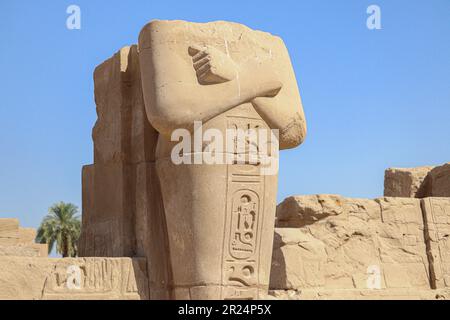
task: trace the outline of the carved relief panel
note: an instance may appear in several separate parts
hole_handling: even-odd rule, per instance
[[[248,162],[248,158],[251,148],[246,139],[244,146],[245,162],[238,161],[228,166],[227,201],[223,258],[222,283],[224,287],[222,294],[222,299],[256,299],[258,295],[258,276],[261,235],[264,209],[264,177],[260,175],[259,162]],[[228,117],[228,128],[246,130],[259,128],[265,126],[264,122],[258,119],[239,117]],[[237,141],[234,141],[235,145],[234,154],[238,154]],[[257,150],[258,146],[252,146]]]

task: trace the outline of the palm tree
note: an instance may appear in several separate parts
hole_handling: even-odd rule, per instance
[[[81,223],[80,218],[77,214],[78,208],[74,205],[70,203],[59,202],[49,208],[49,213],[44,218],[37,232],[36,242],[41,243],[48,243],[48,252],[51,252],[56,241],[56,251],[64,257],[73,257],[77,256],[77,252],[78,250],[77,245],[81,230]]]

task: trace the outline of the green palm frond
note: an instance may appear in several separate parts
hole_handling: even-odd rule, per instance
[[[50,206],[48,214],[44,218],[37,232],[36,241],[40,243],[47,243],[50,254],[56,242],[56,251],[66,257],[74,257],[77,253],[77,245],[81,230],[81,222],[77,207],[70,203],[59,202],[51,207]]]

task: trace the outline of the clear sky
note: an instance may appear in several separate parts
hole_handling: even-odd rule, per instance
[[[308,135],[304,144],[297,149],[282,152],[279,182],[279,200],[298,194],[333,193],[354,197],[377,197],[383,194],[383,176],[385,167],[435,165],[450,161],[450,0],[415,1],[405,0],[254,1],[168,1],[102,1],[98,0],[46,1],[0,0],[0,69],[3,75],[0,79],[0,217],[19,217],[23,226],[37,227],[50,205],[58,201],[72,202],[81,207],[81,166],[93,162],[91,129],[96,120],[92,74],[95,67],[123,46],[136,43],[140,29],[151,19],[180,19],[199,22],[229,20],[281,36],[288,47],[300,87],[308,125]],[[66,29],[67,8],[71,3],[81,7],[81,30]],[[381,10],[381,30],[369,30],[366,26],[367,6],[377,4]]]

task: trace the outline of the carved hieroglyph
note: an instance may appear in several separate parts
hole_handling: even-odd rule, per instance
[[[76,258],[72,259],[59,260],[55,265],[54,269],[50,275],[46,280],[43,290],[43,299],[94,299],[98,300],[107,299],[148,299],[148,285],[146,277],[146,263],[145,259],[105,258]],[[79,269],[79,276],[75,274]]]
[[[301,144],[307,131],[296,80],[287,51],[281,39],[264,32],[254,31],[242,25],[225,22],[216,22],[203,24],[178,21],[153,21],[143,28],[139,38],[139,55],[145,105],[149,121],[159,134],[156,156],[156,166],[161,188],[167,227],[172,274],[173,298],[200,299],[255,299],[268,290],[277,182],[277,174],[261,175],[261,161],[249,162],[249,146],[244,146],[243,155],[244,160],[225,164],[173,164],[171,152],[177,143],[170,140],[173,130],[184,128],[190,131],[191,138],[195,139],[194,121],[203,121],[203,130],[214,129],[226,136],[226,129],[279,129],[279,144],[281,149],[291,148]],[[200,150],[192,148],[182,151],[183,158],[201,158],[212,153],[203,142]],[[227,149],[225,156],[241,152]]]
[[[149,295],[146,262],[146,258],[47,258],[25,257],[0,257],[0,299],[55,300],[92,300],[115,299],[127,300],[148,299]]]
[[[270,269],[271,252],[276,195],[276,175],[270,176],[260,175],[259,166],[247,164],[219,165],[174,165],[169,157],[157,160],[158,174],[160,178],[168,231],[174,291],[174,298],[199,299],[213,298],[234,299],[253,299],[258,297],[258,289],[265,291],[268,287],[268,280]],[[232,114],[244,114],[250,110],[249,106],[242,106],[225,114],[224,118],[220,121],[223,129],[235,118]],[[247,116],[247,121],[261,121],[250,117],[256,117],[256,113]]]

